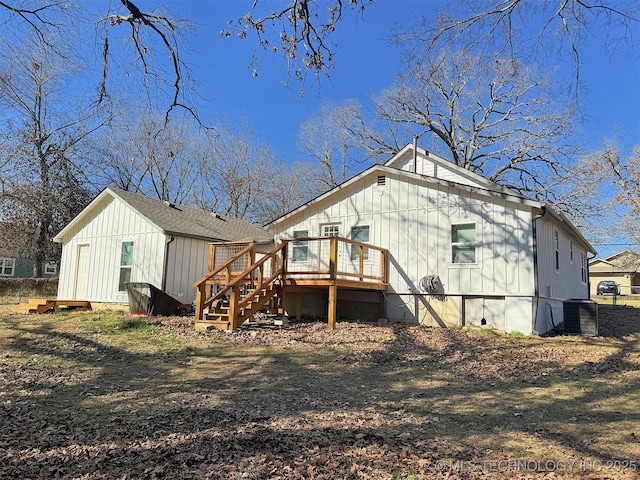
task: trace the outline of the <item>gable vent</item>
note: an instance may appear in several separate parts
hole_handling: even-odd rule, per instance
[[[377,177],[377,185],[380,186],[384,186],[386,183],[386,177],[385,175],[381,175]]]

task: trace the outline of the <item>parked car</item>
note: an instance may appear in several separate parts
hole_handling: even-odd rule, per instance
[[[619,291],[618,286],[614,281],[609,280],[605,280],[599,282],[597,286],[597,295],[610,294],[615,295],[619,295]]]

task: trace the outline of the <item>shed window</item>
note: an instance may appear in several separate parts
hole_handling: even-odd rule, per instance
[[[133,254],[134,242],[128,241],[130,242],[123,242],[121,249],[120,271],[119,280],[119,291],[126,291],[126,283],[131,282],[131,272],[133,261]]]
[[[585,254],[581,252],[580,254],[581,268],[581,279],[582,283],[586,283],[587,281],[586,257],[586,255]]]
[[[358,242],[363,243],[368,243],[370,238],[369,233],[369,226],[365,225],[366,226],[355,226],[351,227],[351,239]],[[355,245],[351,245],[351,260],[355,260],[359,259],[359,246]],[[368,259],[368,249],[364,248],[363,251],[363,259],[366,260]]]
[[[458,224],[452,225],[451,235],[452,251],[452,263],[458,264],[471,263],[476,263],[476,249],[477,245],[476,238],[476,227],[475,223],[469,223],[465,224]]]
[[[15,259],[11,258],[0,258],[0,276],[14,276],[15,270]]]
[[[295,241],[293,242],[292,261],[295,262],[302,262],[307,261],[308,257],[308,242]],[[293,231],[293,238],[308,238],[308,230]]]

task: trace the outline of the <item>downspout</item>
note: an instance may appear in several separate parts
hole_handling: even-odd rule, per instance
[[[168,271],[167,265],[168,259],[169,250],[169,246],[175,239],[175,238],[174,234],[170,235],[170,240],[166,243],[165,248],[163,266],[162,286],[161,289],[162,291],[166,291],[166,286]]]
[[[535,326],[537,318],[539,302],[539,280],[538,257],[537,227],[537,221],[545,216],[547,212],[547,207],[544,205],[541,206],[541,213],[535,216],[533,220],[532,231],[533,255],[534,289],[534,301],[533,308],[532,329],[532,333],[536,334],[539,333],[535,330]]]

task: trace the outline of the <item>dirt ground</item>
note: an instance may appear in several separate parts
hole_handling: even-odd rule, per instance
[[[234,333],[195,332],[188,317],[139,318],[121,314],[78,313],[47,315],[13,315],[0,311],[0,478],[143,478],[288,479],[575,478],[638,478],[640,459],[640,309],[600,306],[600,337],[557,335],[545,338],[499,335],[491,332],[343,322],[332,332],[319,322],[285,326],[253,325]]]

